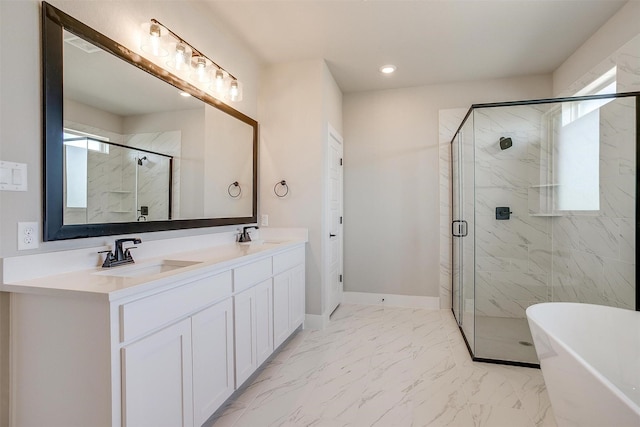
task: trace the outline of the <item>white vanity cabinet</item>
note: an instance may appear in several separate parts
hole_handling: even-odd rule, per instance
[[[132,293],[49,292],[42,287],[29,292],[17,286],[11,295],[12,372],[11,401],[11,427],[24,427],[46,425],[108,427],[166,426],[200,427],[220,406],[273,352],[304,320],[304,244],[297,244],[217,267],[212,263],[185,275],[167,275],[150,282],[141,282]],[[119,277],[113,287],[127,283]],[[275,325],[280,329],[275,337]]]
[[[231,270],[197,279],[165,291],[145,296],[119,305],[122,348],[122,417],[124,426],[137,426],[142,425],[191,427],[201,425],[234,391],[233,372],[234,368],[233,347],[232,288],[233,284]]]

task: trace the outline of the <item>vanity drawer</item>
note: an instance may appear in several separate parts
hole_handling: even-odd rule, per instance
[[[177,288],[148,297],[124,304],[120,307],[121,321],[121,342],[140,336],[149,331],[170,323],[175,320],[194,312],[198,309],[232,294],[232,280],[231,271],[227,271],[221,274],[204,278],[181,286]]]
[[[238,268],[234,268],[234,292],[239,292],[271,277],[272,275],[272,259],[269,257]]]
[[[281,272],[289,269],[297,265],[304,264],[305,260],[305,248],[306,247],[302,246],[286,252],[279,254],[273,256],[273,274],[277,274]]]

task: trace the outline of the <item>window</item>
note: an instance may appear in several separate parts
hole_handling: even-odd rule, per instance
[[[87,208],[87,174],[88,152],[89,150],[105,154],[109,154],[109,145],[100,141],[109,141],[105,138],[72,130],[65,129],[63,137],[64,145],[65,149],[64,154],[65,172],[66,208]]]
[[[598,109],[607,103],[612,101],[613,97],[609,99],[584,101],[568,103],[563,104],[563,126],[567,125],[573,121],[589,113]],[[612,94],[616,92],[616,75],[617,67],[614,67],[586,86],[581,90],[575,93],[574,96],[598,95],[603,94]]]
[[[556,210],[566,210],[595,211],[599,210],[600,192],[599,182],[600,156],[600,109],[614,99],[614,98],[562,103],[562,111],[561,126],[555,131],[555,151],[556,156],[555,167],[558,186],[556,205]],[[616,68],[614,67],[576,94],[577,96],[616,93]]]

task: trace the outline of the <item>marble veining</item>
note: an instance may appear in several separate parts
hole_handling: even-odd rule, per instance
[[[417,309],[342,304],[334,314],[326,330],[303,330],[284,346],[249,385],[230,399],[204,426],[210,427],[275,426],[363,427],[376,426],[551,427],[556,425],[540,370],[472,362],[450,310],[433,311]]]
[[[108,145],[108,152],[87,150],[87,208],[79,209],[66,208],[64,215],[66,224],[118,222],[134,222],[138,217],[140,206],[149,206],[148,220],[168,220],[169,207],[168,203],[169,163],[165,157],[112,145]],[[172,180],[173,201],[172,210],[172,218],[180,217],[180,177],[181,131],[174,131],[121,135],[116,133],[66,120],[64,127],[108,138],[109,141],[141,149],[154,151],[174,156]],[[137,166],[137,159],[146,157],[141,166]]]

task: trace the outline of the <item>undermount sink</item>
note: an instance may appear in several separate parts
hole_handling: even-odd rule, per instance
[[[175,270],[201,263],[197,261],[165,260],[160,260],[155,262],[136,264],[128,265],[124,267],[115,267],[111,269],[98,272],[94,274],[100,275],[120,277],[134,277],[149,276]]]
[[[260,239],[259,240],[255,240],[248,242],[240,242],[239,244],[243,246],[253,246],[272,245],[277,245],[285,242],[281,241],[276,241]]]

